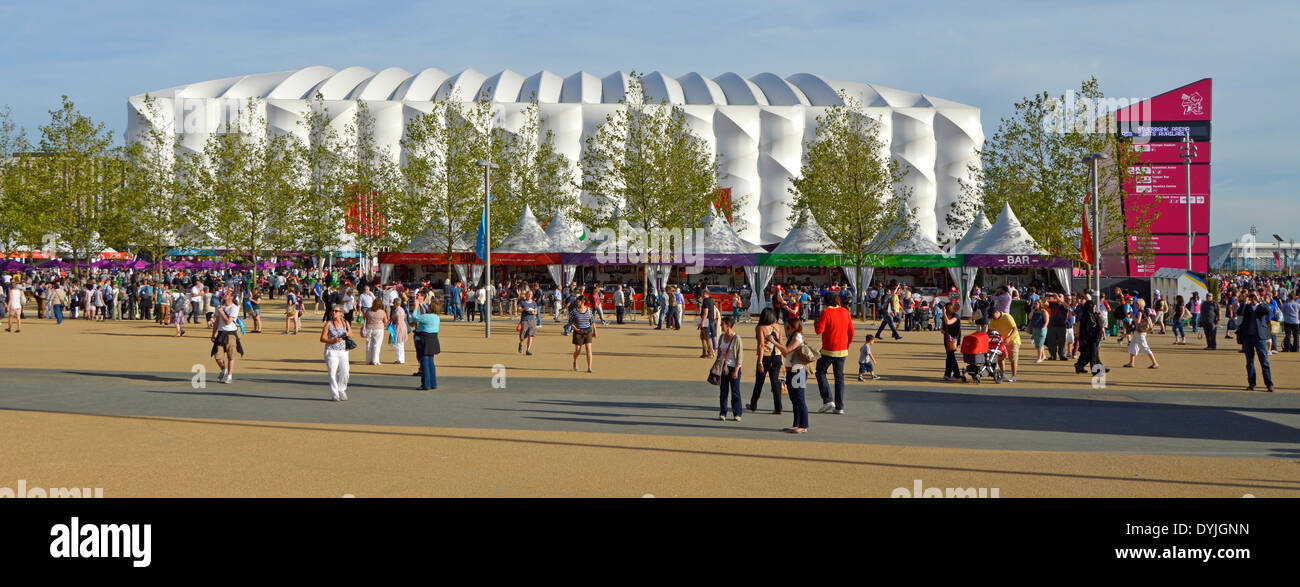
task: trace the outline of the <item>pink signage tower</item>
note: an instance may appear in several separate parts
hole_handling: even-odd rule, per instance
[[[1131,148],[1138,153],[1143,168],[1138,181],[1125,184],[1125,214],[1131,226],[1135,209],[1155,201],[1159,216],[1151,226],[1153,256],[1147,261],[1135,254],[1139,244],[1133,236],[1124,248],[1124,268],[1129,276],[1150,276],[1156,269],[1168,267],[1188,269],[1188,230],[1194,233],[1191,255],[1192,271],[1202,273],[1208,272],[1208,259],[1210,215],[1210,146],[1212,79],[1206,78],[1162,94],[1118,112],[1121,136],[1134,138]],[[1196,152],[1190,167],[1191,227],[1187,221],[1188,180],[1180,150],[1184,137],[1189,134],[1195,142]],[[1121,268],[1106,267],[1106,273],[1115,274]]]

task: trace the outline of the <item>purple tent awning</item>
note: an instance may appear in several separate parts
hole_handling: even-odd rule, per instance
[[[1067,268],[1072,266],[1071,260],[1051,255],[1015,254],[991,255],[967,254],[964,261],[964,265],[970,267],[1007,267],[1016,268],[1020,267],[1043,268]]]
[[[629,258],[621,258],[612,251],[605,260],[598,259],[604,255],[584,252],[585,253],[566,253],[562,255],[562,262],[567,265],[641,265],[645,264],[666,265],[694,265],[698,262],[696,256],[682,256],[675,260],[671,255],[665,255],[661,258],[652,255],[648,258],[642,258],[634,262]],[[751,266],[756,264],[757,255],[750,253],[737,253],[733,254],[723,253],[707,253],[699,256],[703,258],[698,261],[702,266]]]

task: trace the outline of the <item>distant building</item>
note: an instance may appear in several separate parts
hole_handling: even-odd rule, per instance
[[[1300,261],[1300,244],[1293,240],[1279,242],[1274,238],[1251,240],[1249,235],[1244,239],[1212,246],[1209,250],[1209,265],[1211,271],[1239,271],[1244,270],[1270,272],[1293,272]]]

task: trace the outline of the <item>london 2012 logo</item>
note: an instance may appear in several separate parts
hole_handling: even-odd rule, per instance
[[[1181,95],[1183,114],[1188,115],[1203,115],[1203,98],[1198,92],[1194,92],[1189,95],[1185,93]]]

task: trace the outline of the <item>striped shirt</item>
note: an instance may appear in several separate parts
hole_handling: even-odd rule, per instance
[[[593,317],[590,310],[578,311],[574,310],[569,313],[569,325],[580,331],[587,331],[591,329],[593,324]]]

